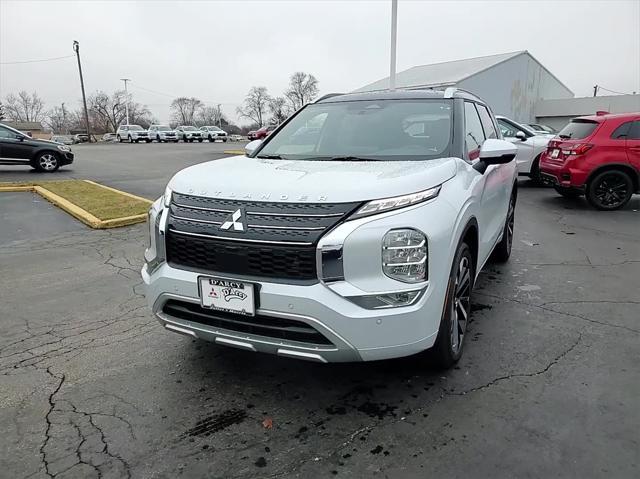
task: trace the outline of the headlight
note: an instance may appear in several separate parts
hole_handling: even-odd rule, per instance
[[[433,188],[412,194],[377,200],[370,201],[363,206],[353,215],[348,219],[354,219],[384,212],[420,203],[437,197],[442,186],[440,185]]]
[[[428,248],[426,235],[414,229],[396,229],[388,232],[383,238],[382,251],[382,264],[384,274],[393,279],[404,282],[411,283],[421,282],[427,280],[427,256]]]
[[[163,203],[165,207],[169,207],[171,202],[172,194],[172,189],[168,186],[167,186],[164,193],[163,198]]]
[[[72,149],[65,145],[57,145],[57,148],[61,151],[68,152],[72,151],[70,150]]]

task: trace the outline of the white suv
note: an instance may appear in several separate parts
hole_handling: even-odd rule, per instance
[[[203,126],[199,129],[202,131],[203,138],[208,139],[209,142],[212,142],[216,140],[221,140],[226,143],[228,138],[227,132],[216,126]]]
[[[165,125],[151,125],[148,130],[150,142],[151,141],[155,140],[159,142],[168,142],[170,141],[175,142],[179,141],[176,131]]]
[[[130,143],[134,142],[137,143],[142,140],[143,141],[150,142],[147,130],[138,125],[120,125],[116,132],[116,139],[120,142],[127,141]]]
[[[516,147],[502,139],[492,113],[483,100],[459,89],[440,91],[402,91],[326,96],[300,110],[263,141],[256,140],[246,147],[247,154],[199,164],[178,172],[170,181],[163,196],[153,203],[149,213],[150,240],[142,273],[149,305],[166,330],[246,350],[320,362],[341,361],[367,361],[409,355],[431,349],[438,364],[450,368],[461,356],[471,309],[470,295],[478,273],[492,254],[496,260],[507,261],[511,250],[516,199]]]
[[[554,136],[554,134],[536,132],[529,127],[518,123],[506,117],[497,115],[496,118],[498,125],[504,139],[513,143],[517,149],[516,159],[515,159],[519,175],[529,177],[534,183],[541,184],[539,163],[541,155],[547,148],[548,143]]]
[[[182,125],[175,128],[176,132],[178,136],[178,139],[182,139],[185,142],[192,142],[195,140],[202,143],[203,139],[202,132],[193,126],[186,126]]]

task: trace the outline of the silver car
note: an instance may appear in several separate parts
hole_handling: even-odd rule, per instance
[[[517,191],[514,145],[502,139],[491,109],[477,96],[454,88],[444,91],[403,91],[360,94],[330,95],[304,107],[263,141],[257,140],[246,145],[246,154],[198,164],[178,172],[149,211],[150,244],[142,271],[149,306],[164,329],[225,346],[319,362],[342,361],[369,361],[415,354],[431,349],[436,362],[450,368],[462,355],[471,309],[470,297],[477,276],[490,257],[506,262],[511,252]]]

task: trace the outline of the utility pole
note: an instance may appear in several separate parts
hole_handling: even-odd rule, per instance
[[[61,107],[62,108],[63,122],[63,127],[64,131],[63,132],[64,134],[68,134],[68,130],[66,122],[66,115],[65,104],[63,101]]]
[[[217,104],[217,110],[218,122],[218,126],[220,129],[222,125],[221,124],[222,115],[221,112],[221,104]]]
[[[395,90],[396,76],[396,54],[397,32],[397,0],[391,0],[392,5],[391,24],[391,40],[390,63],[390,67],[389,90]]]
[[[125,90],[126,101],[125,101],[126,121],[127,126],[129,123],[129,99],[127,86],[127,82],[132,80],[127,78],[125,78],[120,79],[124,82]]]
[[[593,97],[596,97],[597,95],[598,87],[599,89],[598,85],[596,85],[592,88],[594,88]]]
[[[80,57],[80,52],[79,54],[80,49],[79,42],[74,40],[73,43],[73,48],[76,53],[79,71],[83,101],[85,118],[86,129],[89,143],[91,142],[91,135],[86,98],[84,84],[82,71]]]

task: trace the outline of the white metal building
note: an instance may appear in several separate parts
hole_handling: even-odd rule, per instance
[[[441,88],[455,86],[471,91],[485,100],[492,108],[495,114],[503,115],[523,123],[534,122],[536,104],[542,99],[552,99],[573,98],[573,92],[539,62],[527,51],[514,52],[419,66],[397,73],[396,78],[396,88],[409,89]],[[388,89],[389,85],[389,76],[356,90],[356,92],[378,91]]]

